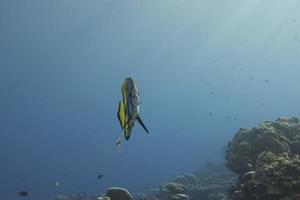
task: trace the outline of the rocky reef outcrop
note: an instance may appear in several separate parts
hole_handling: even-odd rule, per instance
[[[105,197],[109,197],[110,200],[132,200],[132,196],[127,189],[119,187],[110,187],[112,188],[108,188],[108,191],[107,189]]]
[[[162,183],[156,188],[154,188],[146,194],[140,193],[134,194],[130,194],[130,192],[124,188],[118,187],[114,187],[108,188],[105,193],[96,197],[90,197],[84,193],[79,193],[70,197],[65,196],[61,195],[57,195],[53,200],[228,200],[230,199],[227,193],[229,187],[235,182],[237,178],[236,174],[227,169],[223,164],[208,163],[204,168],[198,171],[191,173],[185,173],[176,177],[176,178],[170,181]]]
[[[278,154],[277,155],[269,151],[265,151],[259,155],[256,166],[256,171],[251,174],[252,177],[246,178],[245,174],[242,178],[247,179],[242,181],[243,183],[240,185],[239,190],[235,191],[234,196],[233,194],[234,199],[242,199],[246,200],[259,199],[270,199],[275,200],[280,199],[284,200],[293,199],[297,197],[300,193],[300,160],[299,155],[290,156],[286,153]]]
[[[179,176],[170,182],[162,183],[159,188],[154,191],[154,195],[156,199],[163,200],[171,200],[175,199],[186,200],[199,200],[197,199],[206,200],[225,200],[229,199],[227,195],[227,191],[228,189],[236,179],[236,175],[231,172],[222,166],[223,165],[208,164],[205,168],[199,171],[192,173],[186,173]]]
[[[225,155],[225,165],[208,164],[202,170],[191,173],[185,173],[170,181],[162,183],[156,188],[146,194],[141,193],[131,195],[125,188],[109,188],[104,195],[96,197],[89,197],[84,193],[80,193],[74,196],[70,197],[59,195],[54,200],[160,200],[300,200],[300,120],[295,117],[290,118],[280,118],[274,121],[266,121],[253,128],[247,129],[240,129],[228,144]]]
[[[107,189],[106,193],[101,195],[97,197],[89,197],[85,192],[81,192],[74,195],[70,197],[65,196],[60,194],[55,197],[54,200],[133,200],[133,198],[129,191],[127,189],[120,187],[111,187]]]
[[[232,198],[235,200],[277,200],[300,199],[300,162],[299,158],[300,148],[300,126],[299,119],[295,117],[290,118],[280,118],[274,121],[266,121],[251,129],[240,129],[233,139],[228,145],[225,156],[226,162],[226,166],[231,170],[239,175],[237,183],[229,190]]]
[[[74,195],[69,197],[70,196],[66,196],[61,194],[56,195],[53,200],[90,200],[90,199],[86,193],[84,192],[80,192]]]

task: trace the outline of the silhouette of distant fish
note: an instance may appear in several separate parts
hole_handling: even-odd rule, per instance
[[[30,194],[28,192],[23,190],[23,191],[18,192],[18,195],[22,197],[26,197]]]
[[[119,136],[117,136],[115,140],[115,145],[117,146],[121,144],[121,140]]]
[[[99,174],[97,177],[98,180],[102,178],[103,176],[103,174]]]

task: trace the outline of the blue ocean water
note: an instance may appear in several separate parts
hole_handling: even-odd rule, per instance
[[[252,127],[262,120],[272,120],[282,116],[299,116],[300,88],[300,13],[300,2],[296,0],[226,0],[222,1],[188,0],[135,0],[129,1],[91,0],[87,1],[69,0],[40,1],[36,0],[19,1],[15,0],[1,0],[0,5],[0,194],[1,199],[19,200],[18,191],[27,190],[29,195],[26,199],[51,199],[57,194],[73,195],[79,192],[95,195],[102,193],[110,186],[122,186],[134,192],[144,191],[146,187],[153,187],[182,173],[197,170],[208,162],[223,162],[223,148],[240,127]],[[114,145],[115,137],[121,133],[117,115],[118,103],[122,97],[120,88],[123,80],[130,76],[135,80],[141,96],[140,115],[151,134],[146,134],[137,123],[128,142],[123,139],[120,149]],[[103,179],[97,180],[98,174],[103,174]],[[61,185],[56,188],[56,181]]]

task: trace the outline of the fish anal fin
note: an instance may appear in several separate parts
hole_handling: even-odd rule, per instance
[[[146,132],[149,133],[149,132],[143,122],[139,115],[137,115],[136,119]]]

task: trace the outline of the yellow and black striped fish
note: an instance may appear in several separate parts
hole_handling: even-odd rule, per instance
[[[136,85],[131,77],[128,77],[123,83],[121,88],[123,99],[123,100],[119,102],[118,115],[118,117],[122,130],[124,130],[125,139],[128,140],[130,137],[132,129],[136,120],[137,120],[147,133],[149,133],[149,132],[141,119],[139,115],[139,110],[140,100]]]

